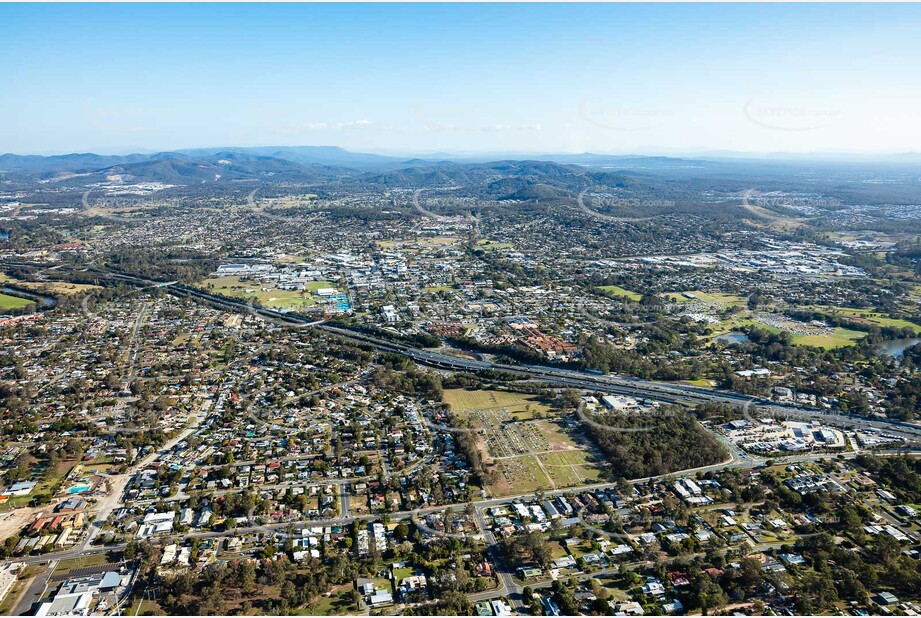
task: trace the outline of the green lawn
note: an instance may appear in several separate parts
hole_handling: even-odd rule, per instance
[[[410,567],[406,567],[402,568],[393,569],[394,579],[397,585],[405,578],[413,576],[414,572],[414,569]]]
[[[810,335],[793,335],[792,338],[793,343],[799,345],[807,345],[826,349],[830,349],[852,345],[858,340],[866,336],[866,333],[858,331],[842,328],[835,328],[830,334]]]
[[[349,584],[338,588],[334,588],[330,596],[321,596],[311,605],[307,609],[303,615],[315,615],[320,616],[342,614],[350,614],[355,612],[355,608],[350,599],[350,592],[353,586]]]
[[[283,255],[275,258],[275,263],[282,264],[297,264],[304,263],[305,259],[303,257],[296,255]]]
[[[715,382],[711,379],[701,378],[703,379],[689,380],[685,381],[694,386],[702,387],[707,388],[711,388],[715,386]]]
[[[15,296],[0,293],[0,310],[7,309],[21,309],[35,304],[33,301]]]
[[[582,478],[574,468],[570,466],[559,466],[553,467],[545,466],[545,469],[556,487],[573,487],[581,484]]]
[[[834,328],[829,334],[799,335],[791,334],[792,343],[796,345],[805,345],[830,349],[852,345],[858,340],[866,336],[864,332],[843,328]],[[782,329],[741,314],[729,320],[724,320],[714,330],[711,336],[711,340],[726,333],[738,330],[744,327],[754,327],[758,329],[775,333],[786,332]]]
[[[545,413],[549,411],[549,407],[541,402],[538,397],[528,394],[501,391],[485,390],[447,389],[443,393],[443,400],[450,405],[452,410],[456,412],[473,409],[482,409],[506,407],[512,412],[525,412],[528,407],[533,411],[539,411]],[[516,415],[517,420],[524,420],[529,417],[526,413],[522,415]]]
[[[305,290],[309,292],[315,292],[319,289],[326,288],[331,288],[335,289],[338,287],[335,283],[328,281],[316,281],[305,284]]]
[[[104,565],[110,563],[109,556],[105,553],[98,553],[76,558],[61,560],[55,569],[55,573],[63,573],[73,570]]]
[[[495,241],[483,239],[477,242],[476,247],[482,249],[489,251],[494,250],[505,250],[512,249],[513,247],[512,243],[503,243]]]
[[[607,285],[605,286],[598,286],[596,289],[611,297],[625,297],[631,300],[636,301],[640,301],[643,295],[640,294],[616,285]]]
[[[102,289],[98,286],[87,284],[79,284],[60,281],[49,281],[37,282],[23,281],[11,278],[4,274],[0,273],[0,283],[7,283],[39,293],[62,295],[71,295],[93,290]]]
[[[311,292],[318,288],[327,287],[334,287],[334,284],[325,285],[329,282],[315,282],[307,285],[317,285],[313,290],[302,292],[294,290],[283,290],[272,288],[255,281],[242,281],[236,276],[227,276],[205,279],[201,285],[203,289],[227,296],[232,296],[245,299],[255,297],[262,306],[278,309],[300,308],[312,306],[317,303],[311,297]]]
[[[311,298],[302,296],[296,292],[275,290],[259,295],[259,300],[262,305],[276,309],[286,309],[308,307],[317,304]]]

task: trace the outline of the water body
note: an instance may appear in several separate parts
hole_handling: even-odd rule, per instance
[[[749,341],[749,337],[745,333],[739,332],[731,332],[718,336],[715,340],[725,343],[728,345],[735,345],[744,343]]]
[[[880,344],[886,354],[896,358],[901,358],[906,349],[921,342],[921,338],[904,338],[898,339],[884,341]]]

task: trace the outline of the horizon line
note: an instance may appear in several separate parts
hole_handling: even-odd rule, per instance
[[[363,154],[412,159],[433,157],[448,158],[469,158],[499,156],[518,158],[524,157],[583,156],[693,158],[799,158],[820,159],[860,158],[887,158],[903,156],[921,156],[921,151],[909,150],[862,151],[856,150],[802,151],[745,151],[722,149],[683,149],[655,148],[617,151],[576,151],[456,150],[439,150],[410,152],[393,149],[365,148],[351,149],[333,144],[302,144],[290,145],[267,144],[246,146],[236,145],[197,146],[153,149],[108,147],[61,151],[0,152],[0,156],[32,156],[49,158],[80,154],[102,156],[152,155],[201,150],[241,150],[275,148],[279,149],[320,148],[338,149],[351,154]]]

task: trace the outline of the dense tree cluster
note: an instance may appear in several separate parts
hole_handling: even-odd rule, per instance
[[[605,413],[594,418],[596,422],[587,424],[587,432],[605,455],[613,475],[618,477],[639,478],[664,474],[674,471],[717,463],[729,457],[726,449],[691,416],[673,407],[664,407],[648,415],[638,414]]]
[[[296,609],[306,606],[334,586],[351,583],[356,575],[346,556],[340,554],[326,560],[311,559],[305,563],[295,564],[284,557],[265,558],[256,562],[246,560],[218,563],[196,572],[182,571],[162,578],[160,582],[161,590],[160,605],[169,615],[220,615],[224,614],[247,615],[258,609],[258,613],[282,615],[290,614]]]
[[[907,503],[921,503],[921,460],[903,457],[891,458],[883,458],[870,454],[861,454],[857,459],[858,464],[876,474]]]

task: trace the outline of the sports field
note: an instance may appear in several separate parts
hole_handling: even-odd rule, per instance
[[[320,281],[308,283],[304,291],[290,290],[283,290],[268,286],[256,281],[243,281],[237,276],[227,276],[206,279],[200,284],[203,289],[228,296],[233,296],[246,299],[256,297],[259,303],[263,306],[275,309],[291,309],[308,307],[317,304],[312,297],[315,291],[322,288],[336,288],[335,284],[328,281]]]
[[[828,334],[804,335],[796,334],[792,335],[792,342],[797,345],[806,345],[828,349],[832,349],[852,345],[860,339],[866,336],[866,333],[849,329],[841,328],[835,328]]]

